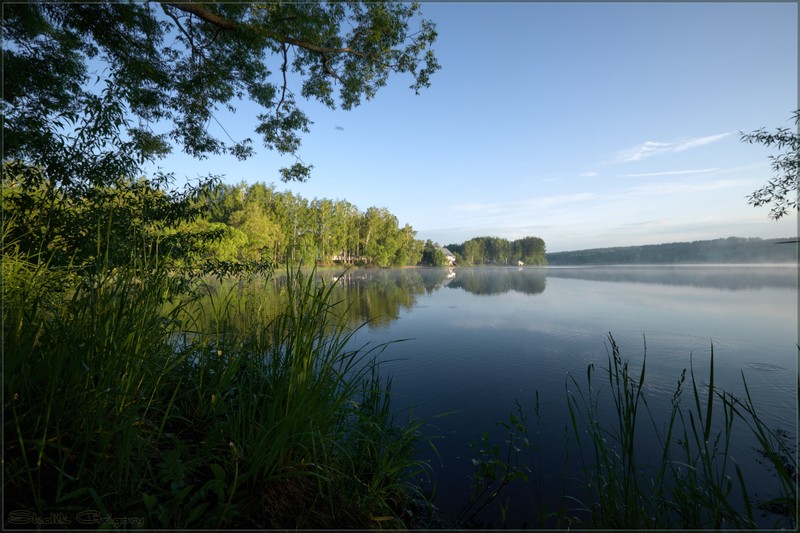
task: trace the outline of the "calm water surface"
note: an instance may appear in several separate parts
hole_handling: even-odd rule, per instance
[[[528,459],[534,469],[533,484],[510,489],[508,526],[534,525],[536,504],[554,506],[565,485],[579,487],[576,452],[566,444],[567,403],[568,375],[585,384],[587,366],[592,363],[599,372],[607,366],[609,332],[633,367],[640,368],[646,344],[647,365],[646,394],[656,415],[666,413],[682,370],[692,363],[699,382],[707,382],[712,344],[715,358],[715,384],[735,394],[743,393],[742,372],[765,421],[773,428],[784,430],[795,440],[797,425],[797,268],[793,266],[601,267],[360,270],[346,274],[340,281],[361,319],[372,319],[371,325],[360,330],[354,342],[375,343],[406,339],[388,346],[382,357],[384,370],[393,376],[393,404],[398,413],[431,420],[424,430],[433,437],[441,458],[426,448],[419,453],[434,466],[435,484],[422,480],[436,495],[436,502],[445,518],[451,520],[469,498],[473,453],[468,444],[487,430],[502,444],[496,422],[507,419],[518,400],[527,411],[535,454]],[[733,457],[742,465],[753,494],[766,494],[774,479],[758,464],[753,441],[744,430],[734,441]],[[656,443],[643,436],[636,452],[656,450]],[[488,513],[483,520],[498,520]],[[539,409],[534,406],[538,391]]]

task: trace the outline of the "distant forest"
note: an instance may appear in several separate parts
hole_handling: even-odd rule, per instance
[[[797,261],[797,239],[793,237],[778,239],[729,237],[711,240],[638,246],[605,248],[553,253],[546,254],[549,266],[597,264],[651,264],[726,263],[788,263]]]
[[[544,241],[538,237],[528,236],[518,240],[510,241],[506,239],[497,237],[479,237],[473,238],[461,244],[449,244],[446,248],[455,254],[457,265],[517,265],[519,260],[527,265],[547,265]]]

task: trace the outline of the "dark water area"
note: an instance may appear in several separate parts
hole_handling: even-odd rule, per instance
[[[439,453],[423,446],[419,455],[432,463],[434,477],[418,481],[433,493],[445,523],[452,521],[470,498],[470,477],[474,471],[475,450],[469,446],[486,430],[499,445],[507,435],[497,422],[507,420],[519,401],[528,417],[530,444],[524,463],[532,468],[531,482],[511,484],[502,494],[509,497],[505,525],[511,527],[536,526],[537,509],[559,507],[563,492],[581,498],[577,451],[565,435],[568,419],[567,394],[576,390],[569,377],[585,384],[588,365],[594,364],[598,383],[603,369],[608,367],[609,343],[607,336],[610,332],[637,373],[646,350],[647,376],[644,389],[655,417],[666,417],[681,371],[693,365],[700,387],[707,385],[712,346],[715,360],[715,385],[737,395],[744,395],[743,374],[763,421],[794,439],[797,431],[797,266],[703,266],[409,269],[397,270],[359,270],[334,276],[353,307],[355,321],[371,321],[353,338],[357,344],[397,341],[383,351],[383,370],[393,378],[393,405],[401,421],[410,417],[428,419],[425,429]],[[741,423],[731,453],[743,469],[751,495],[767,495],[775,480],[760,463],[756,445]],[[642,456],[659,448],[654,438],[643,433],[635,445]],[[478,516],[485,525],[500,525],[496,509]],[[609,403],[607,424],[615,414]]]

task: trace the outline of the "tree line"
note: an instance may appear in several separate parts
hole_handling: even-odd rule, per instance
[[[7,227],[9,239],[31,248],[28,252],[47,251],[49,261],[56,264],[89,265],[99,258],[112,265],[125,264],[131,257],[143,254],[183,266],[212,263],[251,264],[281,264],[285,262],[366,264],[384,267],[415,265],[421,261],[424,244],[410,225],[400,225],[397,218],[385,208],[371,207],[364,212],[346,200],[308,199],[263,183],[229,185],[218,182],[204,184],[201,194],[169,194],[151,180],[139,179],[128,183],[89,189],[82,197],[55,195],[45,187],[32,193],[6,173],[4,177],[3,209],[7,219],[15,221]]]
[[[437,243],[416,239],[417,231],[408,224],[402,225],[387,208],[370,207],[364,211],[346,200],[308,199],[288,191],[278,191],[274,184],[226,184],[212,178],[198,185],[187,185],[185,192],[167,192],[165,184],[171,177],[142,178],[83,188],[79,194],[66,194],[42,182],[33,188],[15,173],[30,173],[32,168],[8,160],[4,166],[2,208],[6,218],[5,237],[32,258],[39,254],[51,264],[87,268],[100,260],[111,266],[128,264],[132,257],[149,257],[169,262],[177,268],[221,263],[236,266],[281,264],[285,262],[328,265],[335,264],[359,264],[389,267],[424,265],[445,267],[449,262]],[[497,237],[475,237],[461,244],[448,245],[459,265],[539,265],[547,265],[544,240],[535,236],[511,241]]]
[[[374,264],[381,267],[415,265],[421,260],[423,243],[415,238],[417,232],[408,224],[400,226],[397,217],[385,208],[371,207],[363,212],[346,200],[317,199],[310,200],[287,191],[277,191],[274,185],[240,183],[236,185],[219,184],[205,199],[206,208],[203,216],[181,228],[187,231],[195,231],[210,227],[223,230],[223,237],[208,247],[204,252],[221,260],[265,260],[281,263],[288,261],[317,262],[321,264],[346,263]]]
[[[512,241],[498,237],[476,237],[468,240],[461,244],[450,244],[446,247],[455,254],[458,265],[517,265],[519,261],[527,265],[538,265],[542,266],[547,264],[545,241],[538,237],[528,236]]]
[[[689,242],[669,243],[656,245],[604,248],[546,254],[549,265],[618,264],[734,263],[784,263],[797,261],[797,248],[796,239],[772,239],[730,237],[718,239]]]

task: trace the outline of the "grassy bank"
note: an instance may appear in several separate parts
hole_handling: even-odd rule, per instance
[[[377,359],[382,347],[347,347],[353,331],[346,327],[344,315],[331,299],[331,286],[316,283],[313,276],[289,268],[283,303],[277,307],[257,287],[266,277],[239,284],[177,279],[165,271],[142,264],[75,277],[70,271],[32,262],[7,247],[3,256],[4,430],[4,525],[8,527],[96,527],[104,524],[148,528],[266,528],[399,527],[420,525],[422,495],[410,480],[426,469],[413,459],[420,425],[412,420],[399,420],[389,411],[391,382],[380,376]]]

